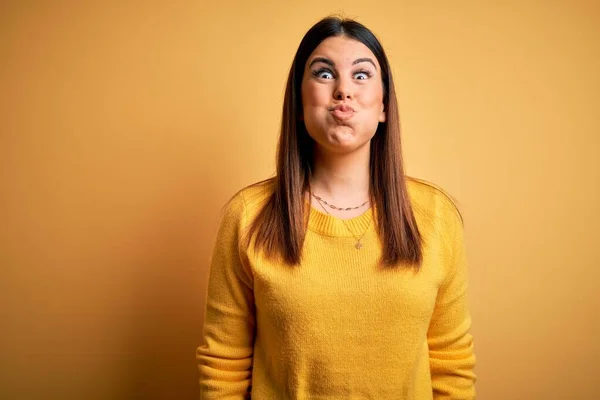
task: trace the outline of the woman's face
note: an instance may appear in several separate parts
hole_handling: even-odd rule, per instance
[[[302,116],[308,133],[323,150],[338,153],[348,153],[368,144],[375,133],[379,122],[385,122],[385,115],[383,101],[383,90],[380,66],[374,54],[362,42],[342,36],[326,38],[313,52],[309,57],[306,64],[301,87],[303,110]]]

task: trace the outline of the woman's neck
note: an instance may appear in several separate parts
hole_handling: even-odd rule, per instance
[[[369,160],[370,162],[370,150],[368,145],[364,151],[359,150],[348,154],[325,154],[315,150],[311,181],[311,192],[321,197],[331,204],[341,207],[352,207],[362,203],[369,199],[370,173]]]

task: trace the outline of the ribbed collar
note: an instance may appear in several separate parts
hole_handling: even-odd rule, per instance
[[[367,231],[373,229],[375,224],[374,217],[375,213],[373,207],[370,208],[361,215],[348,219],[343,219],[329,215],[311,206],[309,202],[305,202],[306,211],[309,212],[308,229],[323,235],[338,237],[347,237],[360,236]],[[350,229],[353,233],[349,232]]]

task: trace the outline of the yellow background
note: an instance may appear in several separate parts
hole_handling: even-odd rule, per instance
[[[329,13],[343,12],[372,28],[384,44],[393,67],[400,106],[406,164],[409,174],[443,185],[459,202],[465,218],[471,273],[471,299],[478,360],[478,397],[485,400],[600,399],[598,378],[600,246],[598,240],[600,183],[600,5],[590,1],[513,2],[307,1],[283,2],[197,2],[171,1],[94,2],[4,1],[0,7],[0,282],[1,303],[0,397],[4,399],[197,399],[195,348],[200,341],[208,263],[221,206],[240,187],[272,175],[285,79],[298,43],[310,25]]]

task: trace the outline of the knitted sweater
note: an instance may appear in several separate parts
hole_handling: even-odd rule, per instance
[[[474,399],[475,363],[467,298],[467,271],[461,219],[453,203],[441,190],[423,182],[407,178],[409,196],[423,240],[424,259],[419,273],[407,268],[385,269],[378,264],[383,250],[372,219],[375,213],[372,209],[345,222],[353,232],[366,232],[361,250],[354,247],[356,241],[341,220],[311,207],[301,265],[297,267],[286,266],[265,258],[262,252],[240,246],[243,233],[273,189],[272,181],[249,187],[238,193],[225,208],[211,262],[202,345],[197,350],[200,378],[201,399],[242,399],[250,397],[255,400],[276,399]]]

